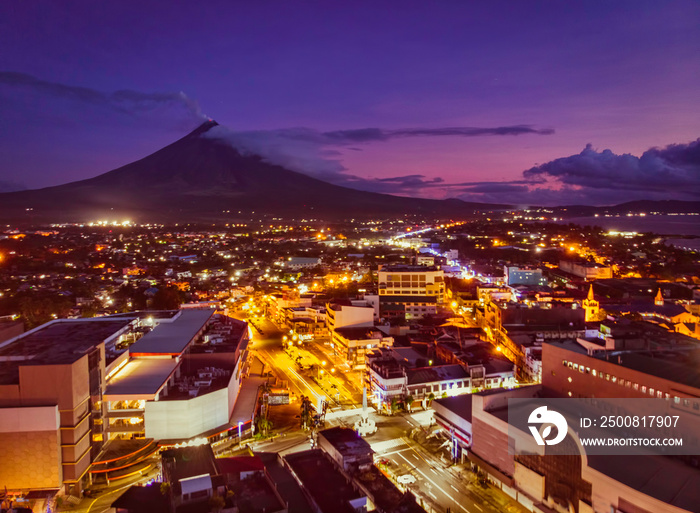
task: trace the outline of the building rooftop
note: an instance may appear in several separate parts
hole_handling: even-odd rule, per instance
[[[169,355],[178,355],[184,352],[187,347],[194,339],[198,332],[204,328],[214,314],[214,310],[202,309],[183,310],[170,322],[164,322],[159,324],[150,332],[145,335],[130,347],[130,354],[135,355],[152,355],[156,354]]]
[[[700,470],[691,467],[671,458],[659,456],[594,456],[588,455],[588,462],[589,467],[602,473],[629,487],[680,509],[695,512],[700,512]]]
[[[696,371],[700,366],[700,349],[688,350],[676,350],[672,348],[666,349],[633,352],[629,351],[613,351],[601,352],[591,357],[650,375],[700,389],[700,374]],[[573,341],[565,341],[563,342],[550,342],[549,345],[558,346],[581,355],[588,355],[587,350],[579,344]],[[685,346],[678,349],[687,349]]]
[[[19,378],[19,367],[31,365],[57,365],[74,363],[99,344],[118,334],[131,323],[131,319],[103,320],[64,320],[54,321],[43,325],[36,329],[26,333],[13,341],[9,341],[0,348],[0,383],[17,383]]]
[[[163,464],[163,475],[172,482],[176,482],[191,477],[207,474],[211,476],[218,475],[218,471],[215,458],[212,449],[210,445],[199,445],[201,446],[186,447],[169,449],[162,452],[161,456]]]
[[[370,339],[385,338],[386,336],[379,329],[372,327],[350,327],[346,328],[337,328],[335,332],[350,340],[357,340]]]
[[[452,365],[446,365],[430,367],[424,367],[406,370],[407,380],[407,385],[413,385],[418,384],[469,378],[469,374],[464,369],[461,365],[454,364]]]
[[[129,361],[109,382],[104,393],[104,399],[108,401],[123,400],[135,400],[139,399],[148,400],[154,399],[173,373],[178,365],[178,361],[174,359],[153,359],[137,358]]]
[[[290,472],[282,463],[278,454],[274,453],[255,453],[264,463],[267,474],[273,483],[277,491],[286,503],[289,513],[315,513],[306,496],[295,479]]]
[[[655,352],[612,354],[600,356],[598,358],[623,367],[631,369],[674,382],[700,389],[700,375],[698,371],[700,364],[700,349],[690,353],[668,352]]]
[[[369,443],[361,437],[352,429],[337,426],[332,428],[326,429],[319,432],[318,435],[323,437],[336,449],[342,454],[358,452],[369,453],[373,453]]]
[[[439,270],[434,266],[415,265],[401,264],[388,264],[390,265],[385,265],[378,271],[383,272],[412,272],[416,273],[425,272],[433,272]]]
[[[325,457],[321,450],[316,449],[285,455],[285,460],[313,500],[323,512],[344,513],[356,513],[355,508],[349,503],[363,497],[353,486],[334,466],[329,459]]]
[[[432,403],[438,405],[468,421],[471,422],[472,418],[472,394],[465,394],[452,397],[434,399]]]
[[[111,505],[112,508],[121,509],[136,513],[169,513],[168,499],[161,491],[158,483],[147,486],[133,486],[129,488],[117,499]]]

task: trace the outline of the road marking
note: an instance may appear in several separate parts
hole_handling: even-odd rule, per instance
[[[390,452],[381,454],[384,456],[388,456],[400,453],[410,449],[410,447],[405,447],[405,448]]]
[[[434,472],[435,474],[439,474],[438,473],[435,469],[431,467],[431,468],[430,470]]]
[[[460,503],[460,507],[465,511],[468,513],[471,513],[466,507],[461,504]],[[475,506],[477,505],[475,504],[474,504]]]
[[[452,489],[459,493],[459,491],[455,486],[451,485],[450,485]]]
[[[375,452],[382,452],[405,444],[404,439],[400,438],[393,439],[371,443],[370,446]]]
[[[478,511],[483,511],[483,508],[478,505],[479,504],[474,503],[474,506],[478,509],[480,510]]]
[[[442,488],[418,468],[414,466],[413,468],[419,473],[427,480],[438,489],[451,500],[454,502],[458,502]],[[398,455],[412,465],[412,462],[406,458],[401,454]]]
[[[435,500],[439,500],[438,499],[436,495],[431,492],[433,491],[429,491],[428,494],[434,498]]]
[[[420,458],[414,454],[411,455],[415,458],[415,459],[420,461]]]

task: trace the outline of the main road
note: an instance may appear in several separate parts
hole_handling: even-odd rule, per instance
[[[477,484],[472,472],[442,459],[413,440],[410,435],[417,430],[430,430],[432,411],[390,416],[380,415],[370,409],[370,417],[379,428],[376,433],[366,438],[375,452],[375,459],[389,464],[380,465],[398,487],[409,490],[420,499],[426,511],[460,513],[519,513],[527,511],[502,492],[491,487],[484,488]],[[348,376],[348,370],[321,340],[303,343],[285,351],[282,338],[284,334],[274,323],[260,316],[252,319],[255,327],[251,349],[281,379],[286,380],[292,393],[309,396],[315,405],[320,398],[327,400],[332,407],[326,415],[326,427],[339,426],[352,427],[361,417],[361,390]],[[299,431],[288,433],[271,441],[253,443],[253,450],[287,453],[306,450],[310,447],[308,434]],[[402,486],[397,480],[398,476],[413,476],[400,479],[413,482]],[[340,392],[340,408],[334,398],[334,393]],[[299,370],[298,360],[307,370]],[[315,370],[309,371],[308,366],[315,366]],[[319,371],[325,369],[322,379]]]

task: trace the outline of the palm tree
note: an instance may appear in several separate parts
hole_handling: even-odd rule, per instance
[[[306,396],[302,396],[301,399],[300,411],[301,421],[301,425],[303,429],[307,429],[310,426],[312,417],[311,410],[312,407],[310,399]]]
[[[407,396],[406,394],[404,401],[407,412],[411,413],[414,400],[414,398],[412,395],[408,394]]]
[[[262,436],[266,436],[273,425],[270,420],[259,415],[256,419],[256,426],[258,431]]]

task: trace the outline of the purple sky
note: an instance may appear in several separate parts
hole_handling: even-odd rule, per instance
[[[149,1],[91,2],[3,2],[0,12],[0,191],[22,186],[33,188],[93,176],[151,153],[188,132],[207,114],[227,128],[217,135],[273,161],[334,182],[372,190],[437,197],[456,196],[469,200],[552,204],[572,202],[613,203],[636,198],[700,199],[700,122],[700,3],[692,1],[482,2],[453,1],[437,2],[157,2]]]

